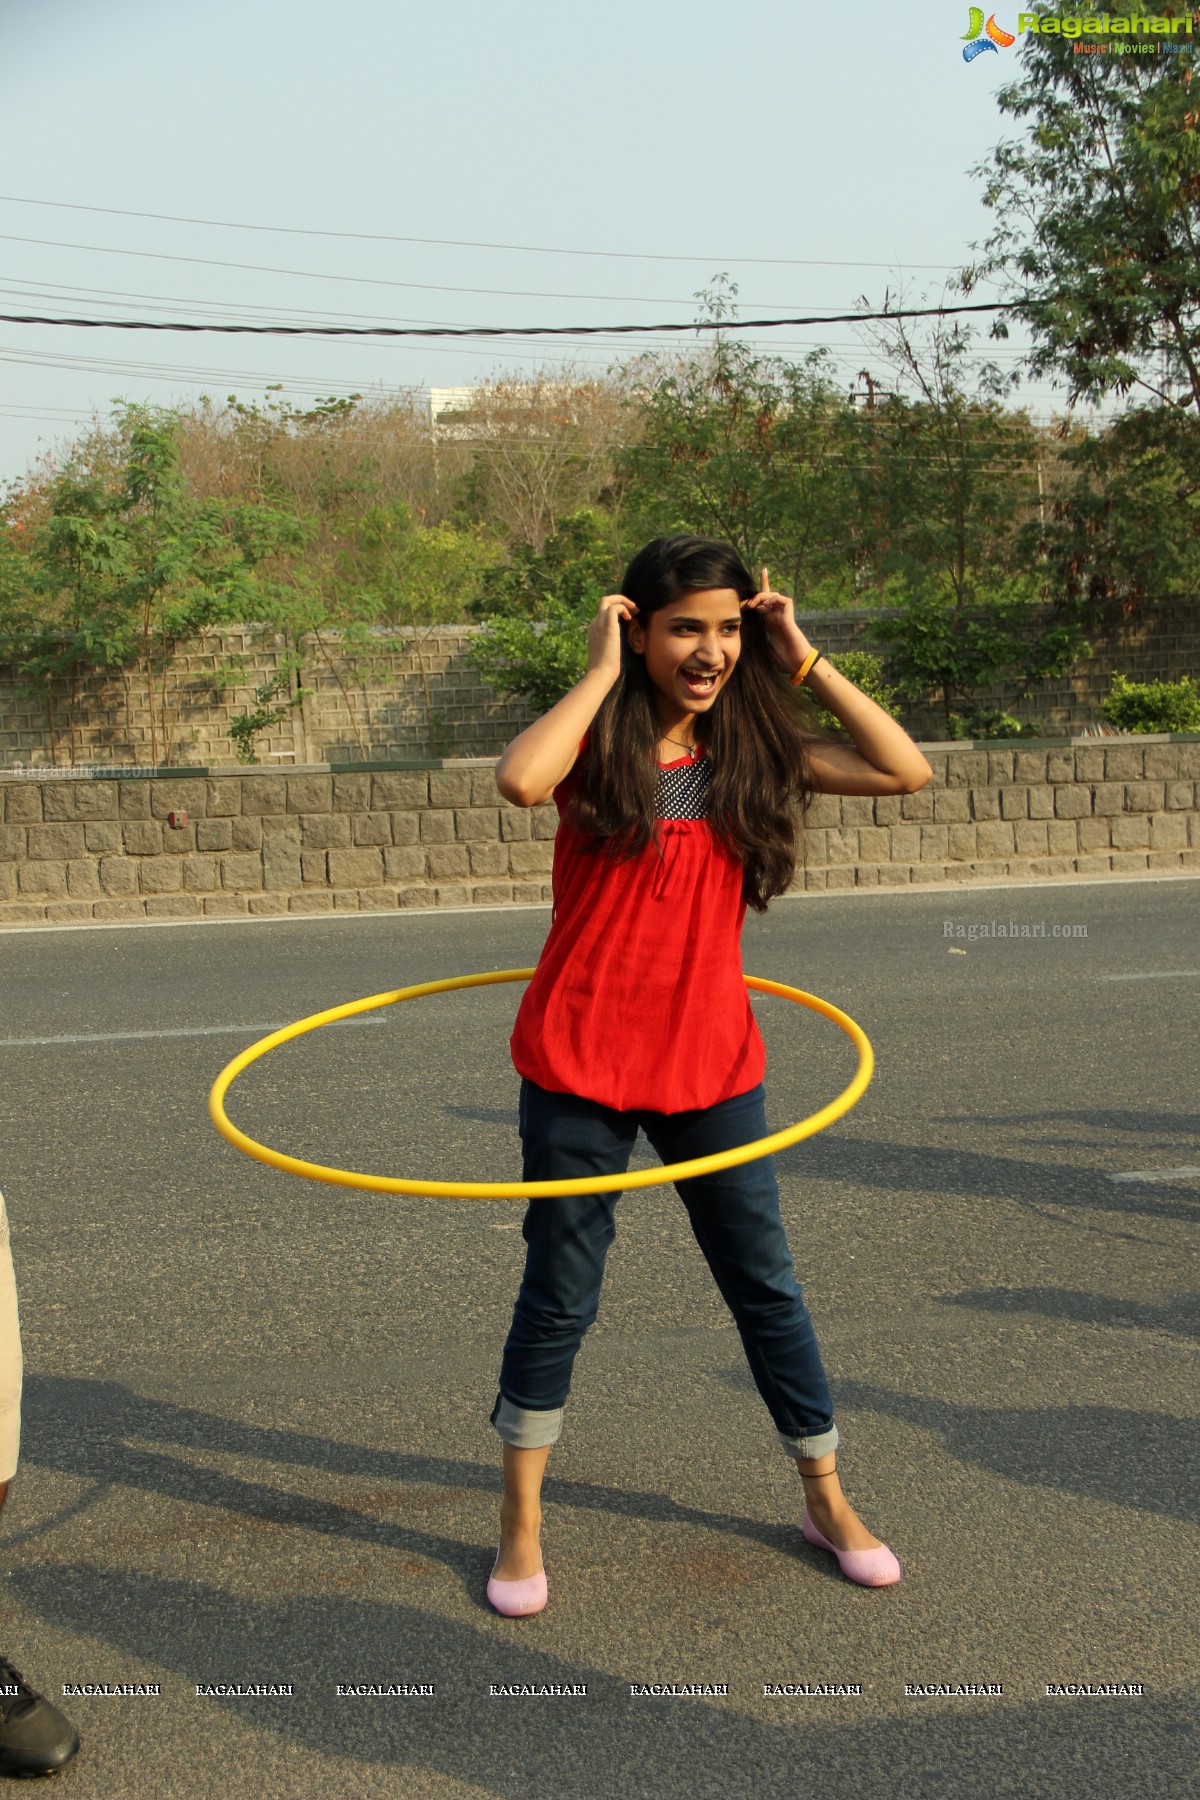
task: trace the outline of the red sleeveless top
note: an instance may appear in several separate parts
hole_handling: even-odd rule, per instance
[[[576,766],[553,793],[560,815],[553,860],[554,917],[539,962],[519,1008],[510,1043],[516,1071],[546,1089],[580,1095],[619,1110],[642,1109],[670,1113],[710,1106],[753,1088],[762,1080],[766,1053],[742,978],[740,935],[745,914],[741,863],[717,838],[704,816],[712,766],[703,758],[660,765],[656,806],[658,838],[633,859],[618,862],[597,848],[565,818],[577,781]]]

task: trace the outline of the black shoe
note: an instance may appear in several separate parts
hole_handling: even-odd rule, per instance
[[[16,1776],[50,1774],[64,1767],[80,1748],[80,1738],[66,1717],[44,1697],[29,1687],[20,1673],[6,1658],[0,1656],[0,1774]]]

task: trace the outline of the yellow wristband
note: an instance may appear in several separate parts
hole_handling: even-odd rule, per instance
[[[821,651],[813,648],[791,679],[791,685],[798,685],[803,682],[814,665],[821,655]]]

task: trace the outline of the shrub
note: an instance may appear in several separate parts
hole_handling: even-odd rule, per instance
[[[1110,694],[1100,703],[1103,716],[1112,724],[1133,733],[1200,732],[1200,695],[1195,677],[1186,677],[1175,683],[1163,681],[1144,683],[1131,682],[1117,672],[1112,672]]]
[[[488,620],[466,654],[485,684],[502,694],[524,699],[539,715],[554,705],[585,674],[587,663],[587,627],[595,613],[596,603],[589,598],[571,605],[550,595],[543,600],[541,620],[498,616]]]
[[[892,717],[897,719],[901,717],[897,691],[883,678],[883,660],[880,656],[864,651],[849,651],[827,656],[826,660],[843,675]],[[824,708],[819,708],[818,713],[820,726],[827,730],[844,730],[834,715]]]
[[[278,669],[264,684],[254,688],[256,707],[253,713],[234,715],[227,732],[234,743],[238,763],[251,765],[259,762],[254,743],[257,734],[281,722],[289,710],[302,703],[314,690],[299,688],[282,703],[275,703],[280,695],[288,692],[290,684],[290,668]]]
[[[952,713],[950,717],[950,738],[971,740],[1005,740],[1026,736],[1041,736],[1045,728],[1040,720],[1023,724],[1014,716],[1000,709],[970,708],[964,713]]]

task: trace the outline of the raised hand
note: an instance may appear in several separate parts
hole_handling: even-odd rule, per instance
[[[588,627],[588,670],[598,670],[616,680],[621,668],[620,621],[630,621],[638,612],[636,604],[622,594],[602,597],[596,616]]]
[[[499,792],[514,805],[533,806],[546,801],[575,764],[580,745],[605,698],[621,673],[621,620],[631,620],[638,611],[637,605],[625,596],[618,594],[603,597],[587,632],[588,669],[582,678],[550,709],[509,743],[497,764],[496,779]]]
[[[770,588],[768,568],[763,566],[760,572],[760,592],[751,599],[743,600],[742,607],[760,612],[777,652],[788,665],[798,666],[811,647],[795,619],[793,599]]]

